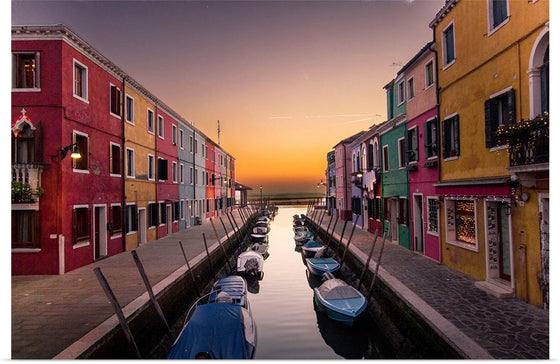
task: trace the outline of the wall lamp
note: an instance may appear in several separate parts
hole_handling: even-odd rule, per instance
[[[79,150],[77,142],[72,144],[67,146],[61,149],[60,153],[61,155],[61,160],[63,160],[67,154],[70,149],[72,149],[71,158],[74,159],[80,159],[81,157]]]
[[[324,186],[326,184],[321,180],[317,185],[318,189],[320,186]]]

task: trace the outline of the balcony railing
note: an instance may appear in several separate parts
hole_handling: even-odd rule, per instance
[[[500,140],[509,144],[509,150],[510,166],[514,167],[545,163],[549,163],[549,123],[548,114],[531,120],[522,121],[507,128],[499,128],[497,135]]]
[[[12,166],[12,203],[32,203],[37,201],[39,196],[44,192],[41,186],[41,175],[43,168],[42,166],[34,164],[16,164]]]

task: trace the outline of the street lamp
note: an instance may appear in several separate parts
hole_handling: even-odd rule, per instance
[[[71,158],[74,159],[80,159],[81,157],[79,150],[77,142],[72,144],[67,146],[61,149],[60,153],[61,155],[61,160],[64,159],[70,149],[72,149]]]

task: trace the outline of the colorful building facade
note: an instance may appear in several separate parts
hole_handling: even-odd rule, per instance
[[[360,132],[341,141],[333,147],[335,152],[335,165],[336,187],[336,204],[337,216],[342,220],[352,220],[351,197],[351,177],[352,173],[351,156],[351,143],[364,132]]]

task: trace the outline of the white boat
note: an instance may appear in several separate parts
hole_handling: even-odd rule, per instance
[[[254,251],[247,251],[242,253],[238,257],[237,262],[237,266],[236,270],[238,274],[240,274],[255,277],[262,277],[263,273],[264,265],[264,260],[263,256],[259,253]]]

